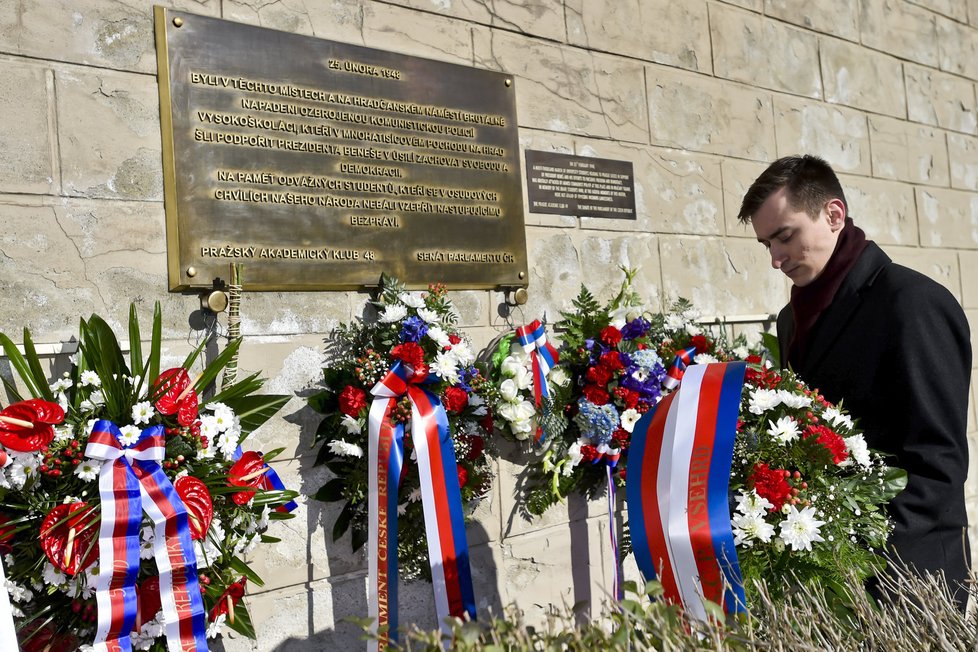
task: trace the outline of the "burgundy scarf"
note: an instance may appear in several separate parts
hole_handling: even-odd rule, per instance
[[[868,244],[864,232],[854,224],[852,219],[847,217],[832,255],[821,273],[809,284],[803,287],[792,286],[790,304],[794,320],[794,334],[789,346],[788,359],[796,370],[800,369],[807,355],[812,331],[820,316],[831,304],[842,283]]]

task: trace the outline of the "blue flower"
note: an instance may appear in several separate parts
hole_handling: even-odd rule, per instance
[[[412,316],[404,320],[400,332],[400,337],[402,342],[418,342],[428,333],[428,326],[424,320],[416,316]]]
[[[578,412],[574,419],[580,430],[582,435],[595,444],[609,443],[613,434],[619,426],[619,415],[614,405],[610,404],[598,406],[582,398],[578,403]]]
[[[621,330],[622,338],[626,340],[632,340],[645,335],[651,327],[651,323],[642,317],[640,316],[624,325]]]

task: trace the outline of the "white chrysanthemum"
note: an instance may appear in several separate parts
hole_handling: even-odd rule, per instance
[[[25,604],[29,602],[33,599],[33,592],[26,586],[21,585],[7,578],[5,585],[11,601],[14,602]]]
[[[49,562],[45,561],[42,576],[43,580],[47,585],[59,587],[65,585],[68,581],[68,577]]]
[[[104,391],[101,389],[96,389],[91,392],[89,399],[96,407],[104,405],[106,401]]]
[[[754,388],[751,393],[749,401],[749,411],[754,414],[760,415],[767,411],[777,407],[781,402],[781,398],[778,391],[760,388]]]
[[[787,406],[794,409],[800,409],[810,407],[812,403],[811,397],[785,390],[778,390],[778,395],[782,403]]]
[[[746,515],[763,515],[774,507],[773,503],[765,498],[760,496],[753,490],[748,492],[740,493],[737,497],[737,511]]]
[[[431,372],[437,375],[444,381],[452,385],[458,384],[460,380],[456,357],[450,352],[437,352],[435,360],[430,366]]]
[[[397,304],[387,305],[382,314],[378,317],[378,321],[382,323],[395,323],[404,319],[407,315],[407,308],[405,305]]]
[[[98,478],[101,467],[101,463],[95,460],[87,459],[83,459],[74,470],[74,475],[84,481],[92,481]]]
[[[200,418],[200,434],[212,441],[217,437],[220,432],[216,417],[212,415],[202,415]]]
[[[154,546],[155,534],[153,526],[145,526],[141,528],[140,547],[140,559],[150,559],[154,557]]]
[[[503,399],[508,402],[512,402],[518,400],[519,389],[515,381],[511,378],[507,378],[501,382],[499,388],[500,394]]]
[[[71,379],[66,377],[63,377],[56,380],[48,386],[52,393],[57,393],[69,389],[74,385]]]
[[[736,347],[732,350],[733,355],[740,360],[745,360],[749,355],[749,349],[745,346],[741,345]]]
[[[769,426],[767,433],[770,437],[774,438],[784,443],[788,443],[797,439],[800,435],[800,431],[795,420],[789,416],[780,417],[777,422],[769,420]]]
[[[337,455],[360,458],[363,457],[363,451],[361,447],[355,444],[340,440],[333,440],[328,443],[329,451]]]
[[[153,645],[156,639],[163,634],[163,625],[156,618],[143,624],[143,625],[138,633],[132,634],[130,638],[133,650],[149,650]]]
[[[215,445],[217,449],[223,456],[227,460],[232,460],[239,444],[239,439],[237,434],[233,430],[229,430],[219,434]]]
[[[416,487],[408,494],[407,500],[413,503],[422,500],[422,493],[420,488]]]
[[[91,370],[86,370],[81,373],[80,378],[80,386],[85,387],[90,386],[97,387],[101,387],[101,380],[96,372]]]
[[[843,413],[833,406],[825,409],[823,416],[834,428],[838,429],[843,426],[850,431],[853,429],[854,425],[850,416]]]
[[[223,635],[224,625],[227,617],[226,614],[220,614],[216,619],[208,623],[207,626],[206,635],[207,639],[213,639]]]
[[[406,306],[417,309],[425,306],[425,302],[420,293],[409,293],[405,292],[398,295],[398,299]]]
[[[440,347],[445,347],[450,346],[451,343],[448,335],[444,329],[438,326],[430,326],[427,332],[427,337],[431,338]]]
[[[215,515],[206,536],[203,541],[194,541],[194,546],[197,559],[197,565],[198,569],[208,567],[220,558],[222,552],[220,544],[223,543],[226,535],[222,524]]]
[[[620,416],[621,426],[624,430],[630,433],[633,431],[635,425],[642,415],[635,408],[630,408],[623,411]]]
[[[74,438],[74,434],[70,426],[63,425],[54,427],[54,441],[61,442],[69,441]]]
[[[361,433],[361,427],[358,420],[348,415],[344,415],[341,421],[341,425],[343,426],[347,433],[357,435]]]
[[[694,356],[693,361],[696,364],[704,364],[715,363],[719,361],[716,357],[708,353],[702,352],[704,353],[699,353]]]
[[[461,367],[470,367],[475,361],[476,355],[467,341],[461,339],[461,341],[452,346],[451,352]]]
[[[752,546],[754,541],[758,540],[765,543],[770,542],[775,532],[774,526],[766,522],[761,514],[752,513],[750,514],[736,514],[731,520],[732,531],[734,535],[734,541],[735,545],[745,545],[748,547]]]
[[[7,478],[12,486],[17,489],[23,489],[28,482],[38,477],[38,469],[41,463],[41,459],[39,455],[32,453],[9,453],[13,463],[6,469]]]
[[[417,311],[418,316],[430,325],[434,325],[440,323],[441,320],[439,314],[435,311],[425,307],[419,307]]]
[[[148,424],[154,415],[154,411],[152,403],[148,401],[136,403],[132,408],[131,416],[134,424]]]
[[[87,399],[83,399],[79,404],[79,410],[82,412],[93,412],[97,407],[95,403]]]
[[[221,421],[232,421],[235,415],[232,409],[224,403],[220,402],[207,404],[207,408]]]
[[[664,322],[665,328],[670,331],[677,331],[683,329],[685,323],[681,314],[671,313],[666,315]]]
[[[825,522],[815,518],[815,508],[810,506],[800,511],[795,506],[791,505],[786,518],[780,525],[780,531],[779,538],[794,551],[803,550],[811,550],[812,543],[824,541],[820,534],[819,529]]]
[[[703,334],[703,329],[699,326],[691,322],[685,323],[685,331],[691,336],[697,336]]]
[[[565,387],[571,380],[570,376],[563,367],[558,366],[552,369],[548,376],[548,381],[553,383],[561,387]]]
[[[120,428],[121,435],[119,440],[122,445],[127,447],[133,445],[138,441],[142,431],[137,426],[131,425],[127,425]]]
[[[840,466],[844,465],[852,459],[860,466],[864,468],[870,468],[872,464],[870,453],[863,435],[859,434],[844,438],[849,456]]]

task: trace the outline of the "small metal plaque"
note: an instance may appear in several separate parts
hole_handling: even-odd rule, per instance
[[[632,162],[588,157],[582,157],[544,151],[526,150],[526,172],[529,207],[529,212],[623,219],[636,219],[633,166]]]
[[[354,289],[377,284],[382,271],[396,276],[412,288],[439,281],[453,288],[526,287],[527,266],[514,86],[510,75],[245,25],[155,7],[163,143],[165,203],[170,291],[211,286],[215,278],[226,278],[230,262],[243,263],[246,290]]]

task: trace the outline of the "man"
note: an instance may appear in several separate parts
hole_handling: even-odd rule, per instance
[[[942,571],[961,605],[968,595],[957,587],[967,577],[970,561],[963,485],[968,471],[967,418],[971,361],[969,326],[960,305],[944,287],[925,276],[894,262],[849,219],[845,196],[835,173],[825,161],[813,156],[785,157],[771,164],[746,192],[738,218],[752,226],[759,242],[769,249],[773,268],[781,270],[793,283],[790,302],[780,313],[777,323],[782,365],[791,367],[811,386],[819,388],[829,401],[843,403],[865,431],[868,445],[889,455],[892,464],[908,471],[908,486],[891,504],[890,511],[895,527],[890,543],[902,560],[919,571]]]

